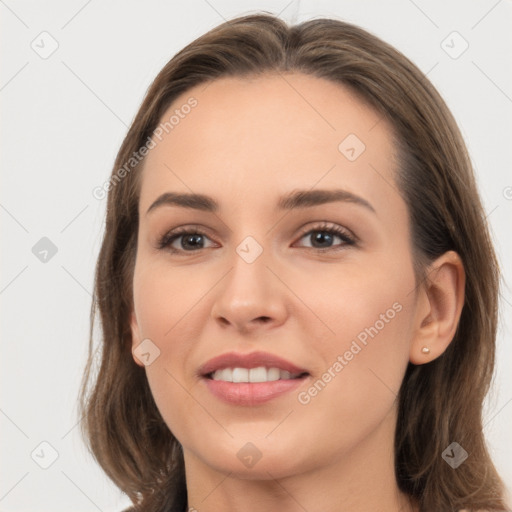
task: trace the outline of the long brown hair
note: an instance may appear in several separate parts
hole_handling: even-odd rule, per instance
[[[132,308],[132,283],[137,244],[140,163],[126,170],[126,162],[149,140],[173,100],[192,87],[225,76],[248,76],[266,73],[301,72],[347,86],[391,124],[395,132],[400,163],[395,182],[408,206],[417,279],[422,280],[427,263],[451,249],[461,256],[466,274],[465,302],[455,337],[443,355],[426,365],[409,364],[398,397],[398,417],[395,440],[395,466],[397,483],[401,490],[415,499],[423,512],[464,510],[505,510],[504,488],[488,453],[482,428],[482,404],[489,388],[494,366],[498,303],[499,271],[464,141],[448,107],[423,73],[400,52],[361,28],[335,19],[316,19],[291,27],[276,17],[263,13],[236,18],[215,28],[185,47],[166,64],[150,87],[118,153],[110,180],[104,237],[97,262],[88,359],[79,399],[83,433],[95,458],[114,483],[142,510],[183,510],[186,505],[186,486],[182,446],[169,430],[155,404],[143,369],[133,362],[129,318]],[[455,470],[443,460],[442,452],[454,441],[470,452],[466,461]],[[93,330],[96,311],[100,312],[102,335],[99,369],[95,375]]]

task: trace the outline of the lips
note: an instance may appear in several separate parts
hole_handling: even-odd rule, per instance
[[[295,390],[310,378],[310,374],[304,369],[278,356],[263,352],[254,352],[247,354],[231,352],[213,358],[200,367],[199,372],[202,383],[212,396],[231,406],[258,406],[278,398]],[[228,380],[230,374],[235,382]],[[256,375],[256,383],[252,380]],[[275,381],[276,374],[280,377]]]
[[[210,377],[215,371],[230,368],[244,368],[249,369],[261,367],[270,368],[277,368],[295,375],[308,374],[307,370],[296,365],[278,356],[269,353],[261,352],[254,352],[246,354],[231,352],[216,357],[208,361],[199,368],[199,374],[203,377]]]

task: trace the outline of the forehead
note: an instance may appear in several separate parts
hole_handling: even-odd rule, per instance
[[[141,210],[145,211],[155,196],[169,190],[210,194],[231,202],[257,197],[271,199],[296,188],[311,188],[316,185],[342,187],[375,195],[380,188],[382,196],[397,193],[396,189],[382,192],[385,182],[393,188],[395,162],[391,128],[381,115],[362,101],[346,87],[328,80],[298,73],[252,77],[225,77],[190,89],[177,98],[164,114],[153,138],[156,145],[146,157],[143,167],[140,198]]]

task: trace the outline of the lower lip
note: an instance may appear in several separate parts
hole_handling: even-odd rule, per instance
[[[300,386],[308,376],[302,378],[279,380],[270,382],[252,383],[234,383],[207,378],[203,378],[208,388],[212,394],[221,400],[227,403],[237,405],[252,405],[261,404],[269,401],[293,390]]]

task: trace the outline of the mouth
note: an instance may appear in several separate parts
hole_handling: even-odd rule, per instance
[[[246,406],[262,404],[290,392],[298,387],[311,376],[308,371],[278,356],[261,352],[246,354],[232,352],[213,358],[200,368],[199,375],[211,394],[218,399],[231,405],[242,405]]]
[[[276,367],[272,367],[268,368],[263,366],[252,368],[245,368],[241,367],[227,368],[217,370],[204,375],[205,378],[217,381],[221,381],[235,383],[255,383],[272,382],[280,380],[291,380],[300,379],[310,374],[307,372],[292,373],[286,370]]]

